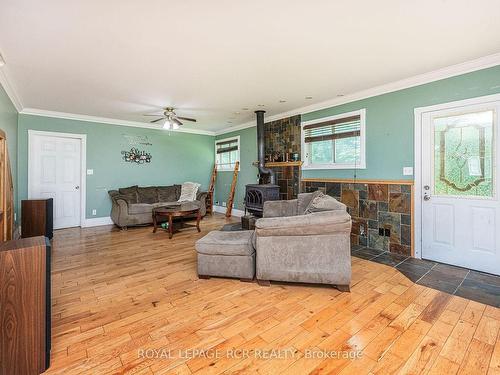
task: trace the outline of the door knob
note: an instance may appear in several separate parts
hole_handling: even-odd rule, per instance
[[[425,202],[426,201],[429,201],[431,199],[430,195],[425,194],[423,198]]]
[[[77,190],[81,187],[78,186],[76,186],[75,189]]]

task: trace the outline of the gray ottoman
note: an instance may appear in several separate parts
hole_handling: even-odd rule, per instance
[[[254,231],[213,231],[208,234],[196,242],[198,276],[201,278],[207,278],[213,276],[239,278],[243,281],[248,281],[253,280],[255,273],[255,251],[252,242]]]

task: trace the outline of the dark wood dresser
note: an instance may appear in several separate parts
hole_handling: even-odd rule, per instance
[[[21,200],[21,235],[23,238],[39,236],[45,236],[52,240],[53,234],[53,198],[47,199],[39,199]]]
[[[51,303],[50,292],[51,288],[50,273],[51,247],[47,237],[40,236],[5,242],[0,244],[0,375],[11,375],[20,374],[24,375],[39,374],[43,372],[48,368],[50,363],[51,331]]]

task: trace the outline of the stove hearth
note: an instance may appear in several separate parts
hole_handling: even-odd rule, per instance
[[[252,214],[258,217],[262,217],[263,211],[264,202],[271,200],[279,200],[279,186],[272,184],[250,184],[246,186],[245,201],[245,209]]]

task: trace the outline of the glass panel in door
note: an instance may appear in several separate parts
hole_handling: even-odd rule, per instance
[[[495,114],[493,110],[467,113],[434,118],[433,124],[434,132],[434,155],[433,194],[437,196],[452,196],[482,198],[494,198],[494,175],[492,162],[494,158],[494,136],[493,127]]]

